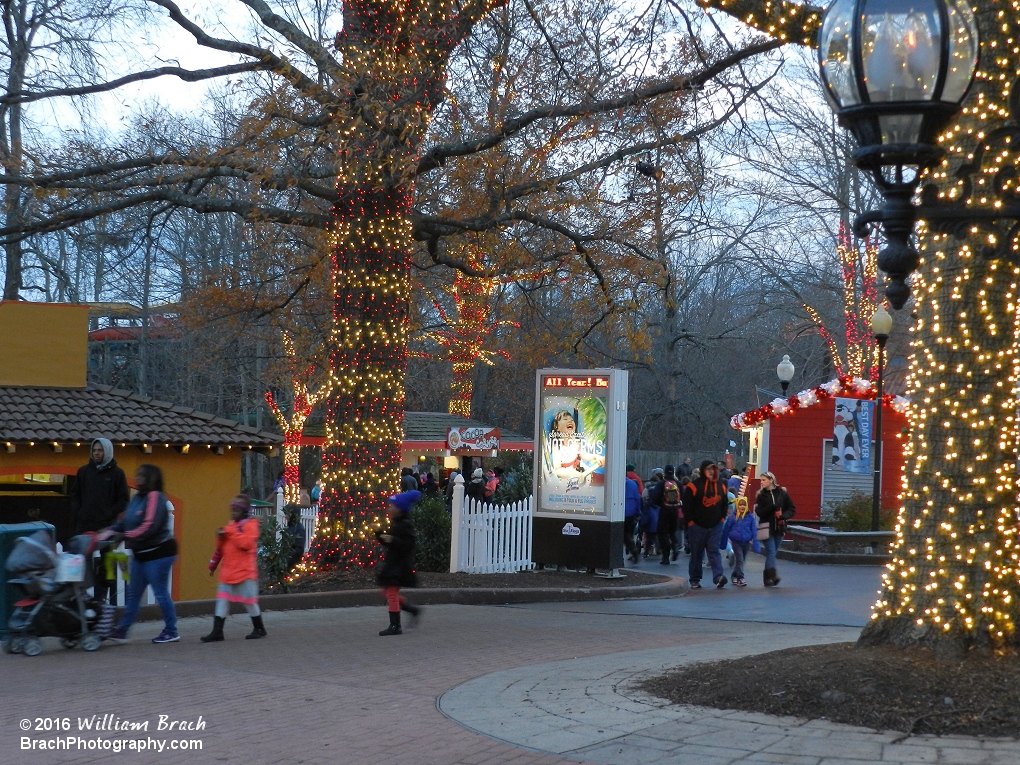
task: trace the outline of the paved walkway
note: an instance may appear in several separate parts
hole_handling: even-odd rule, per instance
[[[246,619],[231,617],[225,643],[204,645],[197,638],[211,627],[211,618],[181,619],[182,642],[158,646],[148,643],[159,624],[138,624],[130,644],[104,647],[94,654],[64,650],[51,640],[40,657],[0,656],[0,763],[238,764],[467,765],[664,762],[717,765],[723,762],[784,762],[793,765],[863,765],[864,760],[831,759],[854,752],[826,726],[778,722],[708,710],[668,709],[628,688],[636,675],[699,657],[739,656],[760,648],[855,638],[857,628],[776,623],[803,610],[808,587],[818,605],[818,624],[844,625],[840,610],[863,620],[877,581],[877,572],[811,573],[816,567],[785,565],[783,586],[774,591],[705,589],[678,600],[520,607],[440,606],[428,608],[421,628],[392,639],[376,636],[385,623],[385,607],[268,613],[269,639],[245,642]],[[202,749],[113,753],[107,749],[24,750],[21,739],[51,743],[68,736],[110,747],[114,741],[199,742]],[[1000,747],[971,740],[965,763],[1020,763],[1015,742]],[[964,743],[940,749],[910,738],[899,746],[917,762],[954,761]],[[148,724],[148,731],[80,731],[83,720],[109,720]],[[170,721],[204,722],[205,728],[182,733],[157,730],[162,714]],[[768,623],[734,620],[764,607]],[[892,745],[863,732],[864,742]],[[715,747],[712,761],[701,747]]]

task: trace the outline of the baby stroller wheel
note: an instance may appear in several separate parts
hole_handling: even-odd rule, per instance
[[[40,639],[32,637],[34,638],[26,638],[21,651],[27,656],[36,656],[40,654],[43,648]]]
[[[102,642],[102,638],[96,633],[87,633],[81,640],[81,645],[84,650],[89,652],[96,651],[100,646]]]
[[[61,645],[66,649],[73,649],[77,647],[79,643],[79,639],[75,638],[61,638]]]
[[[25,639],[20,636],[13,636],[3,640],[3,644],[2,645],[4,652],[11,654],[17,654],[22,652]]]

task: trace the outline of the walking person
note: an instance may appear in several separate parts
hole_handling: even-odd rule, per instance
[[[698,477],[692,481],[684,495],[684,516],[687,523],[687,531],[691,552],[689,562],[689,580],[692,589],[700,589],[703,572],[702,558],[706,550],[713,577],[713,583],[720,589],[728,582],[723,572],[720,550],[720,545],[727,510],[726,485],[719,477],[716,463],[706,459],[701,465]]]
[[[175,608],[169,590],[170,574],[178,552],[177,544],[171,529],[171,517],[166,496],[163,492],[163,478],[160,468],[151,464],[141,464],[137,470],[135,477],[137,493],[130,501],[122,517],[101,534],[101,539],[113,534],[121,535],[133,554],[130,562],[128,590],[124,612],[119,623],[110,636],[111,641],[125,642],[127,634],[137,617],[142,597],[147,587],[151,586],[164,620],[164,629],[152,642],[157,644],[179,641]]]
[[[210,576],[219,568],[219,576],[213,631],[199,639],[204,643],[224,641],[223,629],[232,602],[242,603],[251,618],[253,630],[245,639],[259,639],[267,636],[258,602],[257,550],[260,530],[258,519],[250,517],[251,511],[250,497],[246,494],[239,494],[230,502],[230,523],[217,530],[217,548],[209,564]]]
[[[635,480],[626,477],[625,498],[624,539],[626,551],[629,559],[632,563],[637,563],[640,550],[636,537],[637,529],[640,516],[642,503],[641,492],[638,484]]]
[[[772,587],[781,583],[777,573],[776,562],[777,553],[785,535],[787,520],[795,515],[795,507],[786,490],[778,485],[774,474],[767,471],[760,476],[761,487],[756,497],[754,510],[760,524],[768,523],[769,535],[764,542],[766,557],[765,569],[763,575],[764,586]]]
[[[640,528],[642,533],[644,550],[642,557],[646,559],[654,552],[656,545],[659,512],[658,497],[664,474],[662,468],[655,468],[650,478],[646,481],[642,498],[642,505],[640,521]]]
[[[676,536],[681,510],[682,493],[673,465],[665,465],[664,480],[657,486],[657,497],[660,509],[657,532],[661,554],[660,565],[667,565],[678,558],[678,549]]]
[[[399,594],[402,587],[416,587],[417,581],[414,566],[414,555],[416,536],[410,513],[421,497],[421,492],[412,490],[397,494],[389,498],[390,527],[386,533],[380,533],[376,536],[385,549],[384,561],[376,578],[388,606],[389,626],[380,632],[379,636],[402,635],[401,610],[409,612],[412,618],[412,626],[417,622],[421,609],[408,601]]]
[[[746,582],[743,567],[752,545],[757,553],[760,549],[757,539],[757,516],[750,510],[747,498],[743,496],[736,498],[733,516],[727,519],[724,535],[729,539],[733,552],[733,567],[731,575],[731,580],[734,585],[740,587],[746,586]]]
[[[128,506],[130,494],[124,471],[115,462],[112,442],[105,438],[95,438],[91,445],[91,461],[79,469],[69,495],[70,507],[74,517],[75,535],[99,531],[112,525]],[[116,589],[107,578],[106,556],[108,551],[104,549],[103,553],[91,561],[94,573],[94,598],[101,603],[106,603],[109,594],[110,602],[116,605]]]
[[[471,480],[465,485],[465,495],[476,502],[481,504],[485,499],[485,491],[486,481],[483,469],[480,467],[473,469]]]

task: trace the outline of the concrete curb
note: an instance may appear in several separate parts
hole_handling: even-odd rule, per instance
[[[649,585],[579,588],[421,588],[413,589],[413,603],[423,605],[496,605],[543,602],[566,602],[635,599],[670,598],[684,596],[690,590],[686,580],[677,578],[671,581]],[[273,611],[380,606],[383,601],[378,589],[364,590],[345,590],[310,593],[295,593],[259,596],[259,604],[263,611]],[[179,618],[213,615],[216,599],[175,602],[175,610]],[[138,621],[155,621],[163,618],[157,604],[143,606],[139,612]],[[232,604],[231,613],[244,614],[244,608],[239,604]]]
[[[777,553],[777,558],[793,562],[808,564],[853,565],[883,566],[892,561],[892,556],[887,554],[870,554],[828,553],[797,551],[780,549]]]

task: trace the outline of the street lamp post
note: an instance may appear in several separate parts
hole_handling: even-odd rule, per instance
[[[777,366],[777,373],[782,389],[785,398],[789,385],[793,378],[795,371],[795,367],[791,361],[789,355],[784,355],[781,362]]]
[[[906,280],[917,267],[920,259],[911,239],[919,214],[931,224],[937,218],[942,226],[973,220],[973,210],[940,205],[915,208],[912,200],[923,172],[940,161],[944,153],[937,145],[938,135],[959,110],[974,77],[979,53],[978,29],[968,0],[836,0],[827,8],[820,29],[818,54],[824,91],[841,124],[853,133],[859,145],[851,157],[859,168],[870,173],[884,200],[881,210],[865,212],[855,221],[855,232],[863,238],[874,224],[883,223],[886,245],[878,256],[878,266],[890,277],[886,293],[892,308],[901,309],[910,295]]]
[[[872,520],[871,531],[878,531],[880,522],[882,442],[883,383],[885,348],[892,326],[892,317],[883,306],[879,306],[872,317],[871,324],[872,331],[878,346],[878,365],[876,407],[875,430],[875,446],[873,458],[873,473],[874,477],[872,503]]]

